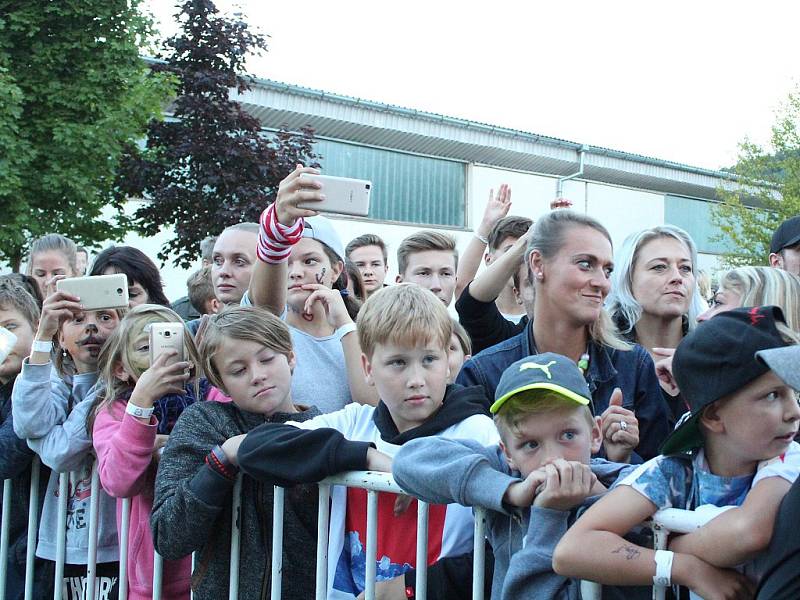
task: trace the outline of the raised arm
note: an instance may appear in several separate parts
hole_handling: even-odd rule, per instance
[[[511,188],[506,184],[502,184],[495,198],[493,188],[489,193],[489,197],[480,223],[476,229],[475,234],[470,240],[466,248],[459,259],[455,292],[455,296],[459,297],[464,288],[473,280],[480,266],[482,258],[487,247],[487,240],[497,222],[508,214],[511,206]]]
[[[533,226],[531,226],[527,233],[515,241],[509,250],[490,265],[473,281],[470,290],[472,297],[481,302],[494,302],[518,269],[524,257],[529,237]]]
[[[277,315],[281,315],[285,309],[287,288],[287,259],[291,246],[302,233],[302,224],[297,232],[298,219],[317,215],[317,211],[301,208],[297,204],[322,200],[324,196],[319,192],[320,184],[301,177],[303,173],[317,174],[319,170],[298,166],[281,182],[274,205],[265,210],[260,219],[261,227],[257,251],[258,259],[253,268],[248,295],[253,304],[264,308]]]

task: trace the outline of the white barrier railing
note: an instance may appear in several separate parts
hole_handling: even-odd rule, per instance
[[[376,576],[378,493],[405,494],[389,473],[371,472],[349,472],[324,479],[319,485],[318,540],[317,546],[316,599],[327,599],[328,551],[331,489],[337,485],[368,490],[365,599],[374,600]],[[687,533],[703,525],[710,518],[691,511],[668,509],[655,514],[650,524],[653,529],[656,549],[665,549],[669,533]],[[27,555],[25,574],[25,600],[33,599],[33,579],[38,520],[39,460],[35,458],[31,467],[30,506],[28,518]],[[284,489],[276,486],[274,492],[272,553],[271,574],[271,600],[281,600],[284,499]],[[96,566],[100,484],[96,462],[92,469],[89,527],[89,542],[85,600],[94,600],[96,589]],[[67,504],[69,493],[70,473],[61,473],[59,479],[57,558],[55,566],[54,600],[62,600],[66,539]],[[238,599],[240,552],[242,474],[237,477],[232,496],[229,600]],[[418,500],[415,586],[415,598],[426,600],[427,586],[428,504]],[[484,600],[484,577],[486,512],[484,508],[474,507],[474,521],[472,599]],[[0,598],[5,597],[9,544],[10,507],[12,488],[11,479],[3,484],[2,519],[0,526]],[[130,520],[130,499],[124,499],[122,503],[120,541],[119,600],[126,600],[128,595],[127,572],[127,548]],[[160,600],[163,577],[163,559],[155,552],[153,575],[153,600]],[[588,581],[581,581],[581,592],[584,600],[600,600],[602,593],[601,585]],[[653,600],[664,600],[666,588],[653,586]],[[194,572],[195,557],[193,553],[191,566]]]

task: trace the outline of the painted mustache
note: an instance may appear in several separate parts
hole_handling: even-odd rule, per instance
[[[80,346],[91,345],[97,345],[102,346],[106,340],[103,338],[94,335],[90,335],[76,343]]]

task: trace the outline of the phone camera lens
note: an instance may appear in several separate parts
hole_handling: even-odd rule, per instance
[[[169,337],[171,336],[171,332],[169,331],[165,331],[164,333],[164,337]]]
[[[371,189],[371,185],[370,184],[366,184],[366,186],[365,186],[367,190]]]
[[[117,294],[121,295],[123,293],[123,289],[121,288],[117,288]]]

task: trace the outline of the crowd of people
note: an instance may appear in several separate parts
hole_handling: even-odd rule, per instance
[[[352,469],[391,472],[407,495],[380,494],[378,504],[377,595],[385,600],[415,597],[417,498],[430,503],[427,598],[471,598],[473,505],[488,508],[486,583],[492,599],[579,599],[581,578],[604,584],[604,597],[649,598],[653,583],[669,586],[673,598],[800,598],[800,548],[793,528],[800,520],[800,447],[795,440],[800,422],[800,215],[776,228],[767,267],[743,267],[721,274],[715,289],[703,290],[696,245],[685,231],[667,224],[633,232],[616,252],[602,222],[560,204],[535,220],[512,214],[511,189],[505,185],[489,197],[483,217],[465,249],[446,233],[418,230],[396,247],[396,282],[388,282],[389,248],[372,232],[343,243],[334,222],[312,209],[326,191],[300,165],[282,181],[276,200],[255,223],[236,224],[198,243],[203,266],[187,280],[187,296],[169,303],[157,265],[134,246],[110,246],[91,260],[87,275],[124,274],[128,279],[129,308],[85,310],[79,297],[57,288],[57,281],[86,274],[88,252],[55,232],[32,243],[26,273],[0,276],[0,325],[17,338],[1,366],[2,478],[11,480],[5,598],[24,598],[29,508],[37,513],[33,598],[85,597],[88,565],[96,563],[96,599],[118,598],[122,499],[131,498],[124,576],[130,599],[152,599],[154,553],[165,559],[162,599],[217,599],[228,595],[233,487],[241,476],[239,598],[265,597],[271,588],[273,485],[286,486],[281,593],[284,598],[314,598],[319,480]],[[326,570],[329,599],[362,598],[366,584],[366,491],[338,486],[333,488]],[[659,509],[695,509],[707,522],[693,533],[671,536],[668,550],[655,550],[642,523]],[[150,362],[150,329],[161,323],[184,324],[183,353],[171,349]],[[59,497],[67,495],[64,572],[59,566]],[[28,507],[33,457],[40,457],[38,506]],[[90,551],[90,505],[97,506],[96,550]],[[91,475],[95,461],[102,489],[92,498]]]

